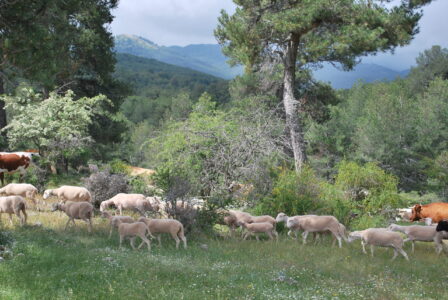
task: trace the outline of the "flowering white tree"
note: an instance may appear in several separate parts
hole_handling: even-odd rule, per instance
[[[93,115],[107,114],[101,107],[101,103],[110,102],[105,95],[99,95],[91,98],[85,97],[74,100],[75,94],[69,90],[63,95],[52,92],[47,99],[42,99],[42,95],[34,92],[31,88],[22,88],[17,96],[7,96],[2,98],[6,104],[6,108],[9,114],[13,118],[9,121],[9,125],[2,130],[6,130],[9,143],[13,148],[23,145],[36,148],[50,160],[57,160],[58,158],[70,156],[70,154],[90,144],[92,140],[88,132],[88,128],[92,121]]]

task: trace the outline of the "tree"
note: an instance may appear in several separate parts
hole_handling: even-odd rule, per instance
[[[223,52],[231,58],[230,64],[242,63],[248,73],[257,71],[257,66],[268,56],[279,58],[283,67],[283,93],[282,97],[291,144],[293,151],[296,170],[300,170],[306,158],[304,137],[299,111],[303,105],[303,99],[296,100],[294,96],[296,85],[296,71],[306,69],[315,64],[325,62],[340,63],[344,69],[351,69],[357,62],[357,57],[380,51],[392,50],[397,46],[406,45],[418,31],[417,24],[422,14],[416,10],[432,0],[402,0],[399,5],[392,6],[381,0],[367,0],[363,1],[347,0],[258,0],[233,0],[237,6],[235,14],[230,16],[223,10],[215,34],[220,44],[224,45]]]
[[[12,147],[20,145],[35,148],[53,163],[62,160],[66,169],[68,166],[68,159],[74,156],[85,147],[89,145],[92,140],[88,133],[89,126],[93,121],[94,115],[107,115],[101,107],[106,102],[111,102],[105,96],[101,95],[92,98],[84,97],[74,101],[75,96],[73,92],[69,90],[63,96],[52,91],[47,99],[42,99],[43,95],[36,93],[31,89],[27,88],[23,88],[18,96],[3,97],[7,108],[14,116],[11,122],[3,130],[7,130],[7,134]]]
[[[117,112],[120,105],[127,93],[125,87],[111,77],[115,63],[113,49],[113,38],[106,25],[111,23],[113,18],[110,10],[117,6],[118,0],[31,0],[27,1],[1,1],[0,6],[0,94],[4,94],[4,83],[13,88],[16,80],[20,78],[27,80],[41,90],[44,95],[48,97],[48,91],[56,89],[62,93],[71,88],[77,97],[92,97],[101,93],[109,95],[112,102],[104,107],[111,112]],[[2,101],[0,107],[0,127],[4,128],[7,123]],[[96,122],[102,125],[108,120],[117,128],[118,123],[97,116]],[[94,137],[98,139],[109,137],[112,130],[103,130],[103,135]],[[93,134],[98,130],[90,129]]]

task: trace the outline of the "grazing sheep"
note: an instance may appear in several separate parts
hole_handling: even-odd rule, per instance
[[[53,203],[52,210],[53,212],[59,210],[65,212],[69,219],[67,222],[64,230],[66,230],[70,221],[72,221],[73,225],[76,226],[74,219],[81,219],[85,221],[88,225],[88,231],[91,232],[92,230],[92,220],[94,212],[93,205],[88,202],[76,202],[68,201],[64,203]]]
[[[122,215],[123,210],[133,210],[139,212],[143,217],[145,212],[150,211],[155,211],[149,200],[142,194],[133,194],[119,193],[110,199],[102,202],[100,206],[100,211],[103,211],[111,205],[115,205],[119,209],[119,214]]]
[[[355,231],[350,233],[348,240],[350,242],[357,239],[361,239],[362,249],[363,247],[363,253],[367,254],[365,248],[365,244],[370,244],[372,258],[374,253],[374,246],[386,247],[390,247],[394,249],[394,254],[392,260],[396,258],[398,252],[405,257],[406,260],[409,260],[406,252],[402,249],[403,245],[403,239],[399,233],[393,232],[383,228],[371,228],[361,231]]]
[[[55,196],[59,198],[63,202],[69,201],[74,202],[91,202],[91,195],[89,191],[84,187],[72,186],[62,186],[55,189],[49,189],[45,190],[43,195],[43,199],[47,199],[51,196]]]
[[[232,238],[237,227],[239,227],[238,223],[239,221],[243,221],[247,223],[252,223],[252,216],[248,213],[240,211],[234,210],[229,210],[224,218],[224,223],[228,226],[229,226],[230,231],[230,235]]]
[[[182,240],[185,250],[187,247],[187,241],[184,234],[184,228],[181,222],[173,219],[149,219],[144,217],[140,217],[137,221],[140,222],[144,222],[148,227],[152,234],[156,235],[158,240],[159,246],[161,246],[161,237],[160,233],[169,233],[176,242],[176,250],[179,246],[180,240]]]
[[[253,235],[256,233],[266,233],[269,237],[272,241],[273,239],[273,234],[278,242],[278,234],[275,229],[275,228],[272,224],[267,222],[257,223],[248,223],[244,221],[238,221],[239,226],[241,226],[247,230],[247,231],[244,236],[243,240],[247,240],[246,239],[249,235]],[[256,236],[256,240],[259,241],[258,235],[254,235]]]
[[[9,215],[10,224],[13,225],[12,216],[13,212],[20,219],[20,223],[22,226],[26,223],[27,219],[26,208],[26,202],[24,198],[20,196],[7,196],[5,197],[0,197],[0,223],[1,221],[1,214],[4,213],[10,214]],[[22,215],[19,213],[22,212]]]
[[[128,216],[113,216],[106,211],[103,211],[102,213],[102,217],[109,219],[110,227],[109,239],[112,236],[113,228],[118,228],[119,222],[126,223],[134,223],[135,221],[132,217]]]
[[[118,231],[120,236],[119,241],[119,248],[123,247],[122,246],[122,242],[125,237],[130,236],[130,241],[131,247],[135,250],[134,240],[137,236],[141,238],[143,242],[141,244],[138,248],[139,249],[145,242],[148,247],[148,251],[152,250],[151,249],[150,241],[145,237],[147,232],[152,239],[153,237],[148,227],[145,223],[141,222],[127,223],[123,223],[118,219]]]
[[[11,183],[0,189],[0,195],[11,196],[22,196],[23,198],[27,198],[31,199],[36,209],[38,208],[37,201],[35,197],[38,192],[37,188],[30,184],[22,183]]]
[[[338,220],[333,216],[321,216],[307,215],[309,216],[304,216],[291,220],[292,227],[295,223],[300,229],[304,231],[302,234],[303,242],[305,245],[307,237],[309,233],[320,233],[330,231],[337,240],[340,249],[342,246],[342,239],[347,240],[345,233],[345,226],[341,226]]]
[[[403,242],[412,241],[412,252],[414,252],[414,247],[415,241],[431,242],[434,241],[436,246],[436,252],[442,246],[436,242],[435,238],[436,232],[436,226],[424,226],[418,225],[406,226],[402,226],[395,224],[391,224],[388,228],[388,230],[401,232],[407,235],[407,237]]]

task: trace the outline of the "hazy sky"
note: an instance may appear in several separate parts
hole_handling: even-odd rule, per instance
[[[116,17],[111,26],[113,34],[135,34],[146,38],[160,45],[178,45],[182,46],[190,44],[209,43],[216,43],[213,33],[221,8],[233,13],[234,7],[232,0],[121,0],[117,9],[113,12]],[[394,56],[388,53],[362,59],[364,63],[377,63],[398,70],[406,69],[415,62],[415,58],[419,53],[435,44],[448,48],[448,20],[445,15],[448,10],[448,0],[434,0],[433,3],[424,8],[424,15],[420,22],[420,32],[409,46],[396,49]]]

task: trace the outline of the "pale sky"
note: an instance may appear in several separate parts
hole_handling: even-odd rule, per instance
[[[141,36],[161,45],[169,46],[174,45],[184,46],[190,44],[217,44],[216,40],[213,35],[213,31],[217,24],[217,18],[220,14],[220,10],[224,9],[230,13],[234,11],[235,6],[231,0],[121,0],[117,9],[113,12],[116,17],[111,26],[114,35],[123,34],[132,34]],[[387,54],[381,54],[375,57],[364,58],[362,63],[376,63],[393,69],[400,70],[406,69],[415,62],[415,58],[419,53],[435,44],[448,48],[448,19],[445,15],[448,11],[448,0],[435,0],[424,8],[424,14],[420,22],[420,32],[415,38],[410,45],[402,48],[396,48],[395,55]]]

